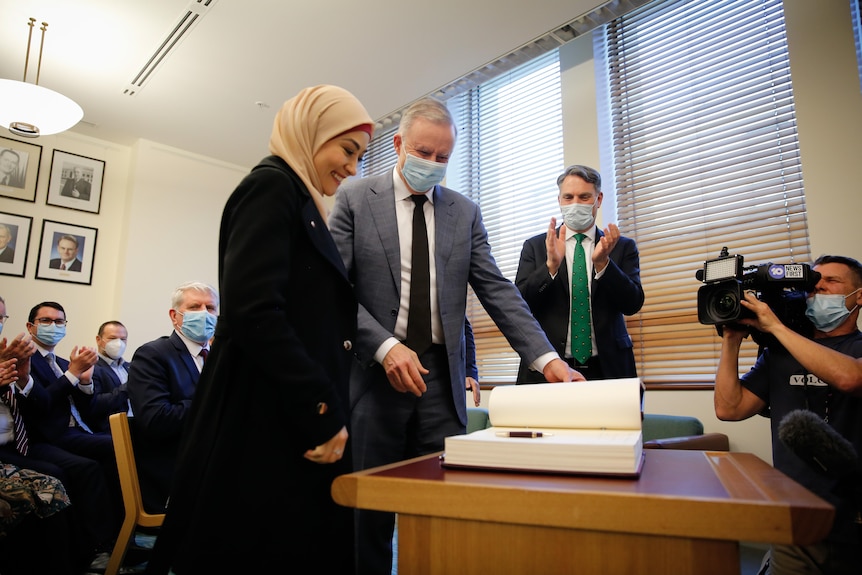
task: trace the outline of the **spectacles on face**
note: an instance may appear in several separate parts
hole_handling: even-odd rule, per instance
[[[0,322],[4,322],[5,320],[9,319],[10,316],[6,315],[0,315]]]
[[[40,318],[36,318],[33,323],[40,325],[47,326],[53,323],[58,326],[64,326],[68,324],[67,320],[63,319]]]

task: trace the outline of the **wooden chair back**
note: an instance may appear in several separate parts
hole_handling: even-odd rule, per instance
[[[130,543],[132,542],[137,527],[156,528],[162,525],[165,515],[148,513],[144,511],[127,413],[116,413],[109,416],[109,421],[117,464],[122,495],[125,515],[116,543],[112,551],[110,559],[105,571],[105,575],[117,575],[119,571]]]

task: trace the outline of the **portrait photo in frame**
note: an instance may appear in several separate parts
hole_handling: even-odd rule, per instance
[[[52,157],[48,194],[46,204],[99,214],[105,165],[104,161],[54,149]]]
[[[8,197],[31,202],[35,201],[42,150],[40,145],[22,142],[0,136],[0,196]]]
[[[5,275],[23,277],[25,273],[27,257],[32,225],[32,217],[19,215],[4,212],[0,212],[0,274]]]
[[[43,220],[42,231],[36,274],[36,279],[86,284],[90,285],[92,281],[92,275],[98,229],[48,220]]]

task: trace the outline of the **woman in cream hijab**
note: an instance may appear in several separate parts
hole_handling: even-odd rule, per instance
[[[334,196],[340,182],[355,172],[371,138],[373,121],[358,100],[345,90],[334,86],[317,86],[303,90],[285,103],[276,116],[270,141],[271,156],[263,159],[242,181],[228,200],[221,220],[219,254],[220,314],[213,344],[192,401],[165,520],[148,567],[148,573],[166,573],[169,566],[178,575],[221,572],[278,573],[313,561],[320,573],[353,573],[353,511],[332,502],[330,489],[333,478],[350,471],[348,381],[358,308],[342,261],[327,227],[323,196]]]

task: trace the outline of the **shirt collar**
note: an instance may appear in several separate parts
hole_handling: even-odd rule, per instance
[[[595,244],[596,236],[596,225],[593,225],[588,231],[582,232],[586,237],[590,239],[593,244]],[[565,228],[566,232],[566,241],[580,232],[575,232],[563,224]]]

